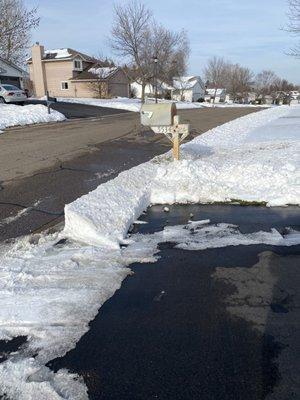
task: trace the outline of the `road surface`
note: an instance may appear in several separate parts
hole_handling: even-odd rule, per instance
[[[0,236],[2,240],[30,233],[62,220],[64,205],[95,188],[101,183],[113,178],[122,171],[136,165],[168,150],[170,146],[169,141],[162,136],[157,136],[140,127],[138,113],[125,113],[121,115],[108,116],[97,119],[84,119],[44,125],[10,129],[0,136],[0,205]],[[192,133],[189,139],[225,122],[258,110],[254,108],[210,108],[208,109],[186,110],[180,112],[184,120],[192,125]]]

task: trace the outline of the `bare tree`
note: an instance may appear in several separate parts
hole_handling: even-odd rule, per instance
[[[95,67],[94,70],[93,74],[95,75],[95,78],[88,83],[88,85],[90,89],[94,94],[96,98],[105,98],[109,97],[108,84],[106,79],[108,74],[107,69],[111,69],[108,67]]]
[[[288,31],[297,36],[299,36],[300,34],[300,0],[289,0],[289,18],[290,22],[287,28]],[[291,49],[291,55],[298,57],[300,56],[300,44],[298,44],[295,48]]]
[[[176,71],[183,72],[186,67],[189,50],[187,35],[184,31],[177,33],[169,31],[161,25],[157,24],[153,18],[151,11],[144,5],[136,0],[134,0],[124,6],[115,6],[115,18],[112,30],[112,48],[117,54],[128,59],[132,74],[132,78],[140,83],[142,87],[142,101],[144,101],[145,95],[145,88],[148,83],[153,84],[154,78],[170,80],[172,74]],[[158,60],[155,69],[154,58]]]
[[[0,0],[0,56],[8,60],[17,64],[23,64],[26,57],[26,51],[29,47],[30,33],[31,29],[35,28],[39,25],[39,20],[36,7],[28,11],[24,5],[23,0]]]
[[[234,101],[238,100],[239,101],[246,97],[251,89],[252,86],[253,74],[250,69],[243,67],[238,64],[230,64],[228,67],[228,81],[227,88],[228,92],[232,95]]]
[[[209,60],[204,70],[204,74],[206,82],[215,89],[213,100],[214,103],[216,97],[218,88],[226,88],[228,85],[230,77],[230,63],[226,61],[222,58],[215,56]]]
[[[279,78],[277,76],[273,71],[269,70],[265,70],[256,75],[255,80],[255,86],[254,86],[256,93],[264,99],[266,95],[271,95],[271,94],[274,90],[274,86],[276,82]]]

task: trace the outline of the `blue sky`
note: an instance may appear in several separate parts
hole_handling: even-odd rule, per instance
[[[145,4],[152,10],[157,20],[169,29],[176,30],[186,29],[190,39],[191,49],[189,72],[193,74],[201,75],[206,62],[211,56],[217,55],[249,67],[255,72],[265,69],[272,69],[280,76],[300,85],[300,60],[285,55],[297,40],[281,29],[287,22],[287,0],[144,0]],[[70,47],[92,55],[101,53],[108,56],[112,55],[109,46],[110,29],[113,17],[113,0],[25,0],[25,4],[29,6],[38,6],[41,17],[40,27],[33,33],[33,42],[38,41],[47,48],[55,48]],[[119,0],[118,4],[125,4],[126,0]]]

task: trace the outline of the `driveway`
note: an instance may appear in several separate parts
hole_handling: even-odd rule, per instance
[[[299,265],[299,246],[283,247],[260,244],[232,246],[189,251],[175,247],[176,241],[159,244],[160,251],[156,263],[132,264],[133,275],[127,277],[118,291],[101,307],[97,316],[90,324],[88,332],[80,339],[75,348],[62,357],[54,360],[48,364],[54,371],[65,368],[82,376],[88,388],[89,400],[264,400],[295,400],[300,398],[299,369],[299,298],[297,291],[300,282]],[[283,232],[285,227],[299,225],[299,212],[297,207],[277,208],[212,205],[172,205],[168,213],[164,212],[162,206],[157,205],[148,209],[141,219],[148,223],[135,226],[136,231],[148,235],[167,226],[186,224],[193,213],[195,220],[209,219],[213,224],[224,223],[236,224],[244,234],[275,228]]]
[[[83,104],[79,104],[66,102],[51,103],[51,108],[64,114],[68,119],[81,118],[102,117],[102,116],[119,114],[128,113],[128,110],[123,110],[105,107],[101,107]],[[25,104],[40,104],[47,105],[46,101],[36,100],[28,100]]]

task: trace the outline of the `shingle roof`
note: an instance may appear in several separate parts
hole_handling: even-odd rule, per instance
[[[106,80],[108,79],[117,72],[120,68],[118,67],[104,67],[100,66],[97,62],[91,67],[89,67],[84,70],[75,77],[70,80],[82,80],[97,79]]]
[[[95,62],[95,58],[94,58],[83,53],[70,48],[60,48],[62,49],[57,49],[45,50],[43,58],[43,60],[71,60],[77,56],[79,56],[85,60],[86,61],[91,62]],[[32,61],[32,58],[29,58],[28,61]]]
[[[177,77],[173,79],[173,85],[175,89],[187,89],[185,90],[192,89],[200,80],[200,78],[196,76],[180,76],[182,77]]]
[[[13,63],[8,61],[5,59],[1,57],[0,56],[0,60],[4,63],[16,69],[22,73],[24,75],[28,75],[28,72],[19,67]]]

